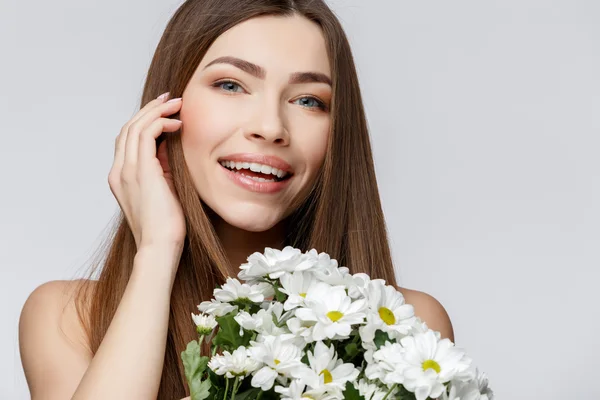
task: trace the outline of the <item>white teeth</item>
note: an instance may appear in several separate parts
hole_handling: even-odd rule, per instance
[[[220,164],[229,169],[234,169],[238,170],[243,169],[248,169],[254,172],[257,172],[265,174],[271,174],[276,176],[281,179],[282,178],[289,174],[282,170],[258,163],[237,162],[226,160],[224,161],[220,161]],[[263,178],[256,178],[259,179],[265,179]]]

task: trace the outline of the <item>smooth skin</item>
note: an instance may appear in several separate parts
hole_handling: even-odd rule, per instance
[[[167,96],[151,101],[123,126],[115,142],[114,162],[108,177],[109,185],[131,227],[138,250],[134,262],[132,274],[116,313],[96,354],[90,353],[88,340],[78,319],[72,297],[75,281],[53,281],[42,284],[31,293],[22,309],[19,325],[19,344],[24,371],[33,400],[96,399],[156,399],[163,365],[171,292],[186,232],[181,206],[174,193],[172,179],[166,160],[165,141],[156,149],[155,139],[163,132],[175,132],[183,127],[182,140],[186,160],[192,160],[190,170],[199,193],[215,206],[223,220],[217,230],[234,265],[249,254],[250,248],[236,248],[234,244],[245,243],[258,249],[278,240],[278,223],[289,211],[289,200],[311,185],[324,154],[330,114],[311,108],[315,103],[302,98],[310,95],[328,101],[328,88],[322,85],[291,86],[287,84],[288,75],[300,69],[329,73],[324,41],[317,29],[306,20],[297,16],[285,18],[263,17],[261,22],[246,21],[227,32],[226,40],[217,40],[209,52],[212,58],[227,55],[249,59],[265,68],[267,75],[263,81],[224,65],[202,68],[209,61],[209,53],[179,100],[167,102]],[[298,179],[278,201],[269,200],[277,207],[263,205],[259,196],[248,193],[243,197],[232,186],[223,186],[210,172],[218,170],[217,157],[239,151],[261,151],[281,155],[293,163]],[[399,288],[407,302],[414,306],[416,315],[444,337],[454,341],[452,325],[445,310],[437,300],[423,292]],[[228,119],[210,117],[231,108],[256,111],[249,113],[236,112]],[[218,79],[233,78],[241,85],[212,86]],[[179,111],[181,121],[167,118]],[[219,195],[228,197],[228,201],[218,205]],[[144,341],[139,340],[140,331],[144,333]]]

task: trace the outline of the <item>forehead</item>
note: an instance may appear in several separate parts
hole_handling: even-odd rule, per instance
[[[226,31],[215,40],[200,63],[201,68],[216,58],[224,56],[234,56],[259,65],[267,69],[267,80],[270,74],[276,74],[280,71],[285,74],[297,71],[312,71],[324,73],[330,76],[330,69],[325,40],[321,29],[318,25],[299,15],[292,16],[263,16],[250,19],[239,24]]]

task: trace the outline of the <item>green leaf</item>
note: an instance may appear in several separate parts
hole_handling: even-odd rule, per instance
[[[365,400],[364,396],[360,395],[359,391],[357,390],[351,382],[347,382],[346,385],[345,389],[343,392],[343,398],[346,400]]]
[[[204,400],[210,396],[210,392],[211,384],[210,380],[206,379],[206,380],[200,382],[196,381],[193,382],[193,386],[190,386],[191,400]]]
[[[184,366],[185,374],[190,390],[192,400],[205,400],[209,395],[209,391],[211,384],[208,379],[202,381],[203,374],[206,369],[209,358],[205,356],[201,356],[200,345],[196,340],[189,342],[185,351],[181,352],[181,356]]]
[[[385,344],[386,341],[392,342],[392,340],[391,339],[387,333],[380,330],[376,330],[375,333],[374,338],[374,342],[377,348],[378,349]]]
[[[358,354],[359,350],[358,345],[355,343],[350,343],[345,346],[346,357],[347,355],[349,361],[351,359]]]
[[[288,296],[284,293],[280,291],[278,287],[275,287],[275,300],[278,302],[284,303],[286,301],[287,297]]]
[[[235,400],[252,400],[256,398],[262,389],[258,388],[252,388],[241,393],[237,393],[235,396]]]
[[[241,346],[248,346],[252,336],[252,332],[244,330],[242,336],[240,336],[240,326],[234,319],[235,313],[230,313],[224,316],[216,318],[219,328],[218,332],[212,340],[212,344],[220,347],[223,349],[231,352]]]

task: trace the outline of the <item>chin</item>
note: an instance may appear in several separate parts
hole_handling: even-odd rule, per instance
[[[246,204],[226,207],[223,204],[218,207],[212,208],[215,213],[226,223],[236,228],[250,232],[265,232],[272,228],[284,219],[283,210],[279,210],[268,207],[265,205],[250,204]]]

